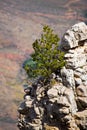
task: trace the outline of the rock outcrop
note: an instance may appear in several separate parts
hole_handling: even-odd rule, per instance
[[[36,80],[31,86],[29,86],[25,89],[25,93],[24,100],[20,105],[18,111],[19,111],[18,126],[20,130],[87,130],[87,26],[83,23],[78,23],[65,33],[62,40],[61,47],[66,53],[65,55],[66,65],[58,73],[51,75],[53,76],[51,80],[56,82],[51,82],[48,84],[43,84],[43,80],[41,79]]]
[[[87,40],[87,27],[85,23],[81,22],[82,23],[75,24],[75,25],[70,28],[72,29],[67,30],[62,39],[62,43],[61,44],[63,49],[64,47],[64,50],[67,50],[72,49],[79,46],[79,45],[83,45],[85,40]]]

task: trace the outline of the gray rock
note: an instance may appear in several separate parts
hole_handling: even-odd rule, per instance
[[[77,52],[77,48],[74,54],[69,54],[69,53],[65,55],[66,61],[67,61],[66,66],[66,68],[76,69],[84,66],[85,64],[86,66],[86,58],[87,58],[85,54],[86,53],[81,53],[80,49],[78,47],[78,51]]]
[[[81,85],[79,85],[76,89],[77,96],[83,97],[87,97],[87,86]]]
[[[80,72],[74,71],[74,77],[76,78],[80,78],[81,74]]]
[[[77,96],[77,103],[81,104],[80,105],[79,107],[81,110],[81,106],[83,108],[87,108],[87,86],[81,85],[79,86],[78,86],[76,90]]]
[[[25,95],[24,99],[27,101],[31,100],[31,97],[29,95]]]
[[[61,46],[64,50],[68,50],[72,48],[74,48],[80,45],[78,44],[82,41],[87,39],[87,27],[85,23],[81,22],[82,23],[75,24],[75,25],[70,28],[72,29],[67,30],[62,39]],[[84,44],[83,41],[82,44]]]
[[[75,78],[75,82],[76,86],[78,86],[82,84],[82,80],[79,78]]]
[[[55,79],[56,78],[56,74],[54,73],[52,73],[51,76],[52,79]]]
[[[39,119],[41,119],[43,115],[44,111],[44,110],[41,106],[40,104],[39,106],[36,104],[34,104],[34,110],[36,114],[36,117]]]
[[[78,97],[77,99],[77,103],[78,101],[81,106],[83,110],[84,107],[84,109],[87,108],[87,97]],[[80,109],[81,109],[81,108],[80,107]]]
[[[70,105],[70,110],[72,114],[76,113],[78,109],[77,110],[77,105],[75,100],[74,91],[71,89],[66,89],[66,91],[64,93],[65,97],[67,98]]]
[[[27,114],[28,110],[26,107],[25,102],[22,102],[19,107],[18,110],[19,113],[25,115]]]
[[[87,86],[87,79],[84,83],[83,81],[83,85]]]
[[[84,67],[83,65],[83,69],[87,74],[87,63]]]
[[[58,92],[57,89],[53,88],[52,88],[48,90],[47,93],[48,97],[50,98],[54,98],[58,96]]]
[[[60,82],[61,83],[62,83],[62,79],[58,74],[56,77],[56,81]]]
[[[37,119],[34,119],[34,122],[32,123],[27,124],[29,125],[29,128],[32,128],[28,130],[42,130],[41,121]]]
[[[69,69],[66,69],[65,66],[62,70],[61,68],[61,73],[62,81],[65,86],[74,88],[75,87],[75,83],[73,70]]]
[[[33,106],[34,102],[34,98],[31,97],[27,95],[25,97],[25,103],[26,107],[31,108]]]
[[[70,113],[74,114],[72,113],[76,113],[77,109],[77,105],[76,104],[73,90],[69,88],[64,87],[66,86],[61,86],[58,84],[57,84],[53,86],[49,94],[52,95],[54,96],[52,96],[51,95],[49,101],[53,103],[55,103],[55,102],[59,105],[63,107],[59,109],[61,110],[57,111],[60,112],[58,111],[63,112],[63,114],[66,113],[70,112]],[[55,94],[55,91],[53,93],[52,89],[53,90],[58,90],[56,92],[58,93]],[[53,95],[56,95],[57,96],[55,96]],[[56,97],[58,98],[55,98]]]
[[[26,107],[31,108],[33,105],[33,101],[32,100],[30,101],[26,101],[25,103]]]
[[[80,125],[83,130],[87,130],[87,108],[86,110],[78,112],[75,114],[75,118],[78,126]],[[81,129],[80,128],[80,130],[81,130]]]
[[[80,77],[83,82],[87,81],[87,74],[82,74]]]
[[[74,71],[81,73],[84,73],[84,69],[82,68],[78,68]]]
[[[87,68],[83,67],[85,68],[81,67],[83,68],[79,68],[74,71],[74,74],[75,80],[78,85],[82,84],[83,82],[83,84],[87,85],[87,71],[85,69]],[[79,83],[80,84],[77,83],[78,81]],[[81,83],[81,82],[82,82],[82,83]]]
[[[70,112],[69,108],[63,107],[59,109],[59,113],[62,114],[66,114],[67,116]]]

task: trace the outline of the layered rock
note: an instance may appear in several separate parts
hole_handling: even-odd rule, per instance
[[[50,79],[50,83],[46,84],[43,83],[43,80],[39,79],[30,86],[29,86],[25,89],[25,93],[24,100],[20,105],[18,110],[19,112],[18,126],[20,130],[87,130],[87,41],[87,26],[83,23],[79,23],[75,25],[69,30],[64,34],[63,39],[61,44],[61,48],[66,52],[65,57],[66,62],[66,66],[61,69],[60,72],[56,73],[57,74],[52,74],[52,79]]]
[[[70,28],[72,29],[67,30],[62,39],[62,43],[61,44],[63,49],[66,50],[72,49],[79,46],[79,45],[83,45],[85,40],[87,40],[87,27],[85,23],[81,22],[82,23],[75,24],[75,25]]]

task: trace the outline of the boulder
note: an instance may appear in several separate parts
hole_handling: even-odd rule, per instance
[[[87,25],[85,23],[81,22],[80,23],[76,24],[75,25],[70,28],[72,29],[67,30],[62,39],[61,46],[64,50],[68,50],[76,47],[80,45],[79,44],[83,45],[85,43],[80,41],[84,41],[87,40]]]

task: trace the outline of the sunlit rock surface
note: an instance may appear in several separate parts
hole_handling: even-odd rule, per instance
[[[27,87],[25,92],[24,100],[20,105],[18,109],[19,113],[18,124],[18,128],[21,130],[87,130],[87,59],[87,52],[85,51],[87,46],[86,47],[87,34],[81,31],[83,37],[85,36],[84,40],[81,41],[81,45],[76,43],[77,45],[70,48],[66,51],[66,47],[65,50],[66,54],[65,55],[65,59],[67,62],[65,66],[61,69],[59,73],[55,72],[57,73],[52,74],[52,79],[49,80],[55,80],[54,84],[48,82],[48,84],[44,85],[40,79],[36,80],[36,82],[33,82],[29,88],[29,86]],[[79,23],[73,26],[74,27],[79,26],[85,25],[85,31],[87,27],[87,25],[84,24],[86,23]],[[79,60],[79,56],[75,57],[76,56],[72,55],[77,53],[80,54],[81,58]],[[78,35],[79,34],[79,30],[78,29],[77,34]],[[84,64],[80,63],[84,60]],[[80,39],[79,38],[78,42],[79,44]],[[71,42],[67,43],[71,45]],[[63,44],[59,45],[63,47]],[[29,92],[30,93],[25,93],[27,92]],[[66,35],[66,34],[67,33],[63,34]]]

